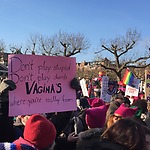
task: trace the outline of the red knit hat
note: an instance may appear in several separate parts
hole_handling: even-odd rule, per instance
[[[43,116],[41,115],[35,114],[37,115],[32,115],[28,120],[26,123],[24,130],[24,139],[28,141],[40,150],[41,149],[47,148],[48,146],[52,145],[56,137],[56,130],[52,122],[51,122]]]
[[[122,104],[121,104],[119,108],[113,113],[120,116],[122,116],[124,118],[130,117],[134,116],[134,115],[138,109],[138,107],[130,108],[132,107],[126,107],[124,103]]]
[[[86,124],[91,128],[100,128],[104,126],[105,121],[106,117],[106,113],[108,109],[108,106],[106,105],[104,105],[102,106],[90,108],[85,111],[86,115],[85,120],[86,118]]]
[[[104,101],[99,98],[88,98],[88,102],[91,107],[98,107],[104,105]]]

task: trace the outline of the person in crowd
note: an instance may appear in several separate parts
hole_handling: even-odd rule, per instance
[[[96,107],[90,108],[85,111],[86,115],[85,117],[86,123],[89,129],[90,128],[102,128],[104,126],[106,118],[106,113],[108,109],[109,105],[104,105],[106,104],[102,105],[98,107]]]
[[[15,133],[16,131],[16,137],[14,138],[18,139],[20,136],[23,137],[24,125],[22,122],[21,116],[16,116],[18,117],[14,117],[14,124],[13,122]]]
[[[147,148],[148,146],[150,150],[150,128],[149,127],[144,120],[143,120],[138,116],[134,115],[134,116],[130,118],[130,119],[135,121],[139,123],[141,126],[142,124],[143,129],[144,128],[146,135],[146,144],[148,145]],[[147,149],[146,148],[146,150],[147,150]]]
[[[110,103],[110,105],[106,114],[106,118],[107,118],[114,113],[115,110],[124,102],[123,99],[123,95],[119,93],[118,95],[118,93],[114,95],[113,99]]]
[[[125,149],[130,150],[145,150],[146,142],[146,135],[143,127],[138,122],[134,121],[129,118],[124,118],[119,120],[110,127],[102,134],[101,138],[101,142],[103,143],[103,140],[105,144],[106,143],[105,141],[116,143],[125,147]],[[110,145],[109,145],[110,147],[112,146]],[[100,144],[102,145],[104,144]],[[106,147],[106,144],[105,145]]]
[[[126,106],[124,103],[122,104],[121,104],[119,108],[114,112],[113,117],[115,123],[118,119],[126,118],[134,116],[136,112],[138,109],[138,107],[132,107],[134,108]]]
[[[150,117],[148,115],[145,120],[146,125],[149,127],[150,130]]]
[[[86,97],[83,97],[79,99],[77,99],[77,108],[81,111],[85,110],[86,109],[91,107],[88,100],[89,98],[85,96]]]
[[[128,97],[124,97],[123,100],[125,105],[129,107],[130,105],[131,107],[131,103]]]
[[[98,107],[104,105],[105,103],[103,100],[97,97],[93,98],[87,98],[88,104],[89,102],[90,107]]]
[[[82,146],[84,145],[80,145],[80,141],[87,141],[87,144],[90,145],[90,143],[88,139],[90,139],[91,143],[95,141],[95,140],[98,141],[100,136],[103,131],[102,128],[104,125],[106,116],[106,112],[108,108],[108,105],[101,105],[103,106],[89,108],[85,109],[82,117],[80,116],[76,117],[77,121],[74,122],[73,126],[71,123],[71,127],[75,127],[74,128],[73,132],[72,132],[68,135],[66,135],[66,133],[64,138],[57,138],[56,143],[54,149],[57,150],[64,150],[62,149],[69,150],[73,150],[77,147],[75,146],[78,145],[78,147]],[[84,128],[84,120],[86,124]],[[77,124],[75,123],[78,122]],[[77,144],[75,143],[79,143]]]
[[[50,113],[46,115],[46,118],[51,121],[54,125],[56,129],[57,133],[57,137],[58,136],[62,133],[63,130],[69,122],[73,115],[73,111],[63,111],[65,112],[60,112]]]
[[[145,120],[147,116],[148,111],[147,106],[147,101],[144,99],[138,99],[134,101],[132,105],[133,106],[137,106],[139,109],[139,116],[142,120],[146,121]]]
[[[63,149],[68,150],[74,150],[76,146],[76,142],[78,139],[78,138],[77,134],[81,132],[82,131],[87,130],[87,128],[85,120],[85,113],[86,109],[83,110],[82,109],[78,115],[72,115],[72,116],[69,121],[68,123],[62,131],[60,135],[58,135],[55,142],[55,146],[54,149],[57,150],[65,150]]]
[[[108,105],[102,105],[102,106],[90,108],[85,111],[86,115],[85,117],[86,123],[88,127],[88,129],[84,131],[79,133],[78,135],[78,139],[76,145],[76,150],[81,150],[92,149],[94,144],[98,142],[99,140],[100,135],[103,133],[103,129],[106,117],[106,113],[108,109]]]
[[[70,87],[76,91],[76,97],[79,98],[80,98],[81,94],[80,96],[81,92],[80,94],[81,88],[78,78],[77,80],[77,78],[73,78],[70,82]],[[79,95],[78,96],[78,94],[79,94]]]
[[[146,136],[146,142],[145,146],[146,146],[145,150],[149,150],[150,148],[150,128],[146,126],[143,126]]]
[[[138,95],[139,99],[144,99],[145,97],[145,93],[144,92],[140,92]]]
[[[8,92],[16,89],[16,85],[15,84],[12,80],[6,79],[4,79],[0,84],[0,142],[13,142],[11,141],[15,140],[15,132],[13,126],[13,117],[9,117],[8,115],[9,105],[9,97]]]
[[[75,150],[76,146],[76,142],[78,139],[78,138],[73,131],[72,133],[71,133],[66,137],[58,137],[56,140],[56,142],[54,146],[54,150]]]
[[[94,91],[93,96],[99,98],[100,98],[101,93],[101,89],[95,88],[94,87]]]
[[[136,113],[138,109],[138,107],[132,107],[134,108],[126,106],[123,102],[118,108],[118,109],[115,110],[114,114],[109,117],[107,121],[106,119],[105,127],[108,128],[113,124],[119,120],[125,118],[133,117]]]
[[[138,122],[142,125],[148,127],[148,126],[145,121],[140,118],[137,114],[138,114],[138,110],[135,115],[132,117],[130,118],[133,119],[133,120]]]
[[[26,122],[23,134],[23,137],[21,137],[13,142],[16,145],[25,144],[30,146],[36,149],[41,150],[47,150],[54,147],[56,135],[56,130],[54,124],[50,121],[44,116],[37,114],[33,114],[35,115],[31,115],[29,119]]]
[[[15,139],[18,139],[20,136],[23,137],[24,128],[27,120],[30,118],[30,115],[19,115],[21,116],[14,117],[14,121],[15,120],[13,124],[14,125],[15,135]]]
[[[109,102],[111,100],[112,96],[116,94],[117,90],[117,87],[115,82],[109,81],[108,84],[108,88],[106,96]]]

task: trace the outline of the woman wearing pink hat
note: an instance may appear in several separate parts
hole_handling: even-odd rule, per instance
[[[125,118],[133,117],[137,111],[138,109],[138,107],[134,106],[136,107],[130,107],[126,106],[123,102],[118,108],[118,109],[115,110],[114,114],[109,117],[106,123],[106,128],[108,128],[113,124],[119,120]]]

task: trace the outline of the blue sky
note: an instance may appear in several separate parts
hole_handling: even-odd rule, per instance
[[[38,33],[49,36],[59,32],[59,30],[70,33],[83,33],[89,40],[91,44],[90,48],[86,52],[76,56],[77,62],[86,61],[92,61],[95,56],[94,52],[97,51],[98,47],[100,48],[100,39],[105,39],[107,40],[112,39],[119,35],[124,35],[129,28],[135,29],[141,33],[142,40],[143,42],[150,41],[150,10],[149,8],[150,4],[150,0],[127,0],[123,1],[119,0],[1,0],[0,7],[0,37],[7,45],[12,44],[21,45],[22,43],[24,47],[26,43],[29,38],[30,34]]]

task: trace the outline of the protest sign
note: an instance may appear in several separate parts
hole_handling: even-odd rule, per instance
[[[100,97],[103,101],[108,102],[110,102],[111,95],[108,94],[108,84],[109,80],[108,76],[104,76],[102,77],[101,88],[101,97]]]
[[[27,55],[17,54],[13,54],[8,56],[8,73],[9,79],[13,80],[16,84],[17,88],[13,91],[9,91],[9,116],[13,116],[29,114],[41,113],[58,112],[65,111],[76,110],[77,106],[76,105],[76,94],[75,90],[70,87],[70,81],[75,77],[76,71],[76,60],[75,58],[48,56]]]
[[[145,70],[145,98],[149,103],[150,101],[150,70]]]
[[[88,92],[86,85],[86,80],[84,78],[80,80],[80,85],[82,90],[83,96],[85,96],[89,97]]]
[[[125,95],[132,96],[130,97],[134,96],[138,96],[139,89],[132,87],[128,85],[126,85]]]

